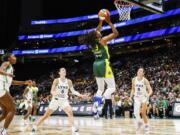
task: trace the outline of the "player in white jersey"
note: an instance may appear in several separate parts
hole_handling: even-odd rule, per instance
[[[27,85],[32,83],[32,81],[17,81],[13,80],[14,75],[13,74],[13,69],[12,65],[16,63],[16,57],[12,54],[5,54],[3,57],[3,62],[0,68],[0,106],[2,110],[3,113],[2,114],[0,117],[0,121],[5,120],[4,125],[2,129],[0,129],[0,133],[1,135],[5,135],[7,134],[7,130],[11,122],[12,121],[15,114],[15,105],[13,99],[10,94],[9,91],[11,85]]]
[[[152,94],[153,92],[149,82],[144,76],[144,70],[143,68],[139,68],[137,72],[137,76],[132,80],[132,87],[131,91],[130,100],[132,100],[133,95],[134,97],[134,114],[136,118],[137,126],[137,131],[140,129],[143,124],[141,120],[141,116],[143,116],[142,117],[144,123],[144,127],[145,131],[148,131],[149,129],[147,113],[147,106],[149,102],[149,98]],[[140,113],[141,115],[140,117]]]
[[[33,83],[27,86],[23,94],[25,108],[24,110],[26,111],[26,115],[25,113],[23,120],[24,118],[24,124],[27,125],[35,121],[35,117],[37,112],[37,110],[38,94],[37,96],[38,92],[38,87],[36,87],[36,83],[34,80]]]
[[[52,99],[46,112],[37,122],[35,126],[34,126],[32,130],[35,131],[36,131],[39,126],[55,111],[60,107],[60,109],[61,109],[68,115],[68,119],[71,127],[72,127],[72,132],[74,133],[78,132],[78,129],[75,127],[74,122],[73,114],[72,109],[70,105],[68,100],[68,96],[69,90],[73,93],[72,94],[84,99],[88,98],[87,97],[86,95],[82,95],[78,92],[74,90],[73,86],[72,81],[66,78],[66,69],[64,68],[60,68],[59,73],[60,77],[54,80],[53,84],[51,88]]]

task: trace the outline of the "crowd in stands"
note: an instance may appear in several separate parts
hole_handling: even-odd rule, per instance
[[[172,106],[175,101],[180,101],[180,58],[179,60],[180,53],[179,48],[176,47],[167,49],[153,52],[134,54],[126,55],[126,57],[120,56],[122,57],[116,57],[112,58],[112,65],[115,77],[117,88],[116,92],[112,96],[113,103],[114,113],[117,116],[125,117],[125,112],[129,111],[131,116],[133,111],[133,104],[129,100],[129,96],[131,88],[131,82],[132,78],[136,75],[136,72],[139,67],[143,67],[145,71],[145,77],[149,80],[154,92],[150,98],[150,102],[148,108],[148,113],[151,118],[158,117],[170,117],[172,110]],[[97,86],[92,71],[92,63],[87,61],[82,63],[77,67],[67,67],[67,76],[72,80],[74,84],[74,88],[81,93],[90,95],[92,97],[97,90]],[[50,93],[50,89],[54,78],[58,77],[57,69],[47,74],[40,77],[37,82],[39,89],[39,104],[48,104],[51,98]],[[69,99],[71,103],[88,102],[92,102],[92,98],[87,101],[83,101],[77,97],[70,94]],[[20,103],[20,98],[19,100],[15,100]]]

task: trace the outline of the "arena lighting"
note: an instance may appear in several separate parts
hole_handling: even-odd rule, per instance
[[[152,38],[160,36],[164,36],[172,34],[179,33],[180,31],[180,26],[176,26],[178,27],[173,27],[159,30],[148,32],[140,34],[132,35],[119,38],[116,39],[111,41],[112,42],[108,42],[109,45],[113,45],[115,44],[128,42],[141,40],[144,39]],[[77,45],[79,46],[64,47],[49,49],[44,49],[28,50],[14,50],[12,53],[16,55],[20,55],[37,54],[49,54],[60,53],[67,52],[80,51],[88,49],[89,48],[85,45]]]
[[[76,22],[80,21],[84,21],[93,19],[97,19],[98,17],[98,15],[96,14],[92,14],[94,15],[90,15],[84,16],[76,17],[64,19],[59,19],[45,20],[35,20],[31,21],[31,25],[38,25],[51,24],[66,23]],[[116,15],[118,15],[118,11],[116,10],[110,12],[111,16]],[[135,6],[133,9],[137,9]]]
[[[62,19],[58,19],[44,20],[35,20],[31,21],[31,25],[38,25],[51,24],[66,23],[74,22],[83,21],[94,19],[97,19],[98,17],[98,15],[96,14],[92,14],[94,15],[90,15],[77,17]],[[114,10],[110,12],[111,16],[118,15],[118,11],[116,10]],[[139,7],[134,6],[133,9],[134,10],[138,9]],[[167,1],[169,0],[164,0]]]
[[[86,33],[87,32],[91,31],[96,28],[94,28],[92,29],[81,30],[75,31],[65,32],[54,34],[46,34],[30,35],[22,35],[18,36],[18,39],[21,40],[26,40],[41,39],[45,39],[58,38],[74,36],[78,36]],[[124,22],[116,23],[115,25],[117,28],[127,26],[134,24],[140,23],[143,22],[151,21],[157,19],[168,17],[174,15],[180,14],[180,8],[179,8],[177,9],[176,9],[168,11],[163,14],[155,14],[139,18],[131,20]],[[109,26],[103,26],[102,28],[102,32],[103,31],[111,29]]]
[[[4,54],[6,52],[2,49],[0,49],[0,55]]]

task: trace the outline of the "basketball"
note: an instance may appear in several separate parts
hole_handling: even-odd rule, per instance
[[[104,20],[109,17],[110,17],[110,14],[109,10],[105,9],[101,9],[98,14],[98,16],[100,20]]]

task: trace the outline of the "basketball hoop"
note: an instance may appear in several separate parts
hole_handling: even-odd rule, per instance
[[[121,21],[130,20],[131,17],[130,16],[131,10],[133,6],[133,5],[125,1],[121,0],[115,0],[114,3],[118,11],[119,15],[119,20]]]

